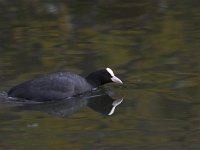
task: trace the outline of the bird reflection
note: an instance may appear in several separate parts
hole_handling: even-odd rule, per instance
[[[94,110],[95,111],[96,111],[105,115],[112,115],[114,113],[115,109],[118,105],[122,103],[123,99],[114,99],[112,98],[108,95],[103,95],[105,96],[98,97],[92,100],[89,100],[87,106]]]
[[[95,111],[100,113],[104,115],[113,115],[117,106],[122,103],[123,99],[114,99],[108,95],[107,94],[105,95],[95,95],[88,97],[77,97],[69,99],[65,99],[60,101],[54,101],[42,103],[27,103],[17,107],[17,109],[24,110],[28,110],[45,112],[51,115],[58,116],[69,116],[78,111],[88,106],[90,108]]]

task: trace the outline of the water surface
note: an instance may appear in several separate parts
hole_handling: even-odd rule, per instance
[[[187,1],[169,0],[133,0],[129,1],[115,0],[95,0],[43,1],[10,1],[0,0],[0,7],[0,135],[0,149],[31,150],[86,149],[99,149],[108,150],[112,149],[127,150],[137,149],[142,150],[156,149],[177,150],[200,149],[200,54],[199,50],[200,44],[199,38],[200,34],[200,1],[196,0]],[[27,80],[56,71],[69,71],[85,76],[93,70],[111,67],[125,84],[121,85],[109,84],[100,90],[100,96],[75,98],[72,102],[66,101],[53,104],[28,104],[24,102],[8,101],[6,94],[10,87]],[[114,101],[124,100],[115,108],[113,115],[108,115]]]

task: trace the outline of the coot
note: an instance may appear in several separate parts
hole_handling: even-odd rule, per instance
[[[68,72],[63,72],[53,73],[46,76],[28,81],[25,82],[15,86],[9,90],[8,95],[9,97],[13,97],[22,98],[29,100],[41,101],[56,100],[62,99],[75,96],[85,92],[89,91],[102,85],[110,82],[121,83],[122,85],[122,81],[114,75],[113,71],[109,68],[105,68],[107,69],[98,70],[89,74],[86,78],[82,77],[79,75]]]

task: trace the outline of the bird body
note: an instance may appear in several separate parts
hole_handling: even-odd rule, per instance
[[[119,83],[123,81],[114,76],[114,72],[113,74],[109,72],[109,68],[108,68],[104,70],[100,70],[90,73],[86,78],[82,77],[79,75],[68,72],[63,72],[53,73],[46,76],[35,79],[28,81],[25,82],[15,86],[9,90],[8,95],[10,97],[25,98],[23,99],[39,101],[57,100],[66,98],[71,97],[90,91],[95,88],[106,83],[113,82],[112,78],[116,79],[114,80]]]

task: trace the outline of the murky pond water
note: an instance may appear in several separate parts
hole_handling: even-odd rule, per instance
[[[151,149],[181,150],[200,149],[200,53],[199,49],[200,43],[199,39],[200,35],[200,0],[194,0],[172,0],[132,0],[128,1],[116,0],[94,0],[44,1],[12,1],[0,0],[0,7],[0,136],[0,149],[31,150],[86,149],[101,149],[108,150],[112,149],[127,150],[138,149],[142,150]],[[21,82],[53,72],[60,71],[69,71],[85,76],[96,69],[110,67],[124,81],[123,85],[110,84],[99,90],[98,94],[91,96],[84,96],[65,101],[33,104],[25,101],[8,101],[6,93],[11,87]]]

